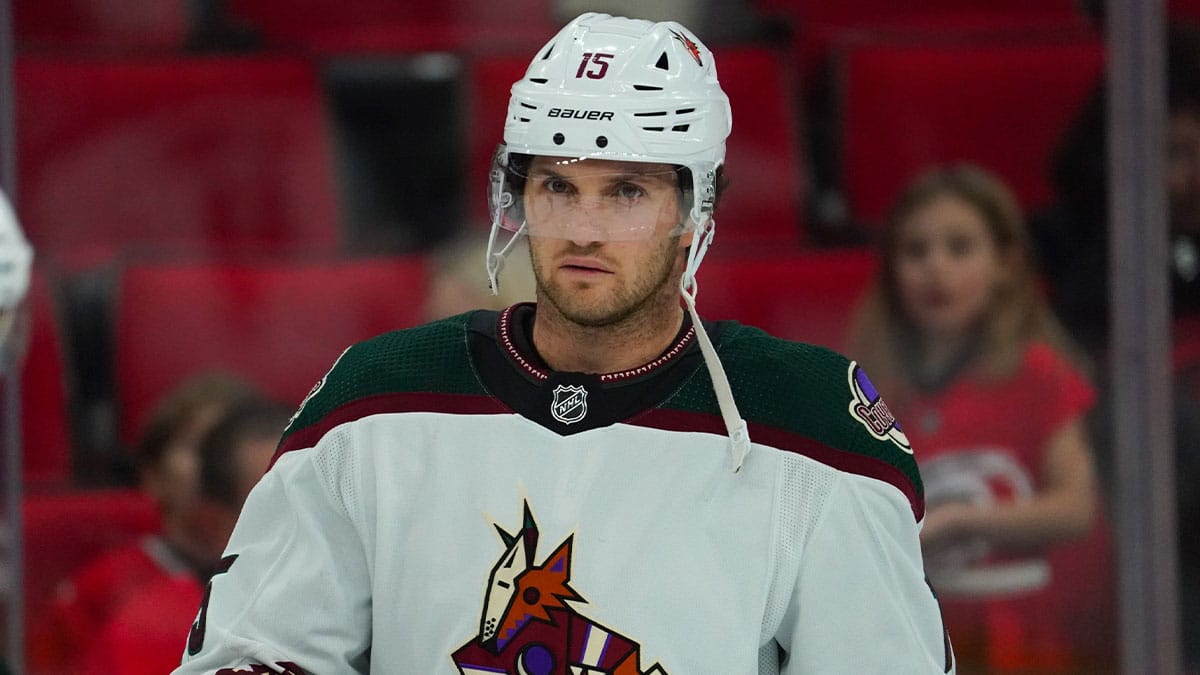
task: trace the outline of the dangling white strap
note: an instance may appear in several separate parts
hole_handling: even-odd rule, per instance
[[[750,439],[747,424],[738,411],[726,374],[714,347],[698,315],[695,305],[695,297],[698,291],[698,284],[694,276],[712,238],[716,225],[710,221],[709,226],[701,231],[690,249],[687,267],[681,278],[680,286],[681,294],[691,318],[710,377],[721,413],[729,438],[733,472],[738,473],[750,448]]]

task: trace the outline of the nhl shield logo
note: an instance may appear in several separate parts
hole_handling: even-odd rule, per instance
[[[581,420],[587,415],[587,390],[581,386],[571,386],[557,385],[553,391],[553,399],[550,406],[552,416],[557,420],[565,424],[571,424]]]

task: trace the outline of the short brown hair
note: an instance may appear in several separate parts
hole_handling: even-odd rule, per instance
[[[166,450],[178,436],[199,413],[213,406],[225,407],[259,395],[256,387],[243,378],[224,371],[213,371],[199,374],[184,381],[160,400],[149,417],[133,450],[133,459],[139,467],[151,466],[158,463]]]

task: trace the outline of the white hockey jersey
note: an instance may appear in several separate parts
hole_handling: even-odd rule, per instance
[[[709,327],[753,443],[740,472],[733,472],[725,429],[690,324],[660,358],[636,370],[598,375],[553,372],[540,361],[529,339],[534,307],[520,304],[502,313],[476,312],[378,338],[349,348],[306,399],[284,435],[276,461],[250,496],[192,629],[179,675],[202,673],[621,675],[945,673],[954,670],[936,599],[925,580],[918,540],[924,497],[912,451],[878,395],[855,364],[828,350],[780,340],[731,321]]]

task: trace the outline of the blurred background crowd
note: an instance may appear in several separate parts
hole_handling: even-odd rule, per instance
[[[475,307],[500,307],[533,297],[532,281],[519,253],[510,257],[497,299],[488,294],[483,252],[489,224],[484,191],[489,161],[502,132],[509,87],[556,28],[584,9],[682,22],[711,46],[735,119],[725,164],[731,184],[716,214],[717,240],[699,274],[701,316],[755,324],[777,335],[843,350],[875,371],[912,437],[928,436],[930,500],[1008,502],[1052,494],[1060,528],[967,535],[969,546],[928,545],[931,561],[1001,570],[982,579],[948,573],[949,621],[960,623],[964,672],[1115,672],[1114,597],[1107,497],[1112,481],[1108,402],[1107,197],[1104,6],[1087,0],[657,0],[442,0],[15,0],[11,3],[15,128],[13,207],[36,253],[30,295],[31,333],[21,381],[28,673],[160,672],[182,648],[190,619],[246,490],[237,476],[261,474],[270,454],[240,449],[269,436],[348,344]],[[1200,36],[1200,1],[1168,1],[1166,188],[1170,217],[1179,520],[1184,616],[1196,618],[1200,607],[1197,468],[1200,458]],[[938,218],[974,223],[996,255],[1010,326],[987,327],[987,350],[940,355],[905,311],[904,271],[920,245],[966,245],[938,229]],[[960,410],[972,427],[943,444],[943,400],[994,401],[1013,369],[1056,375],[1017,390],[994,426],[975,422],[999,410]],[[1187,663],[1200,669],[1198,621],[1185,622]],[[1008,458],[965,452],[1004,442],[1031,444]],[[1012,441],[1006,429],[1036,419],[1044,426]],[[181,626],[177,643],[156,633],[172,616]]]

